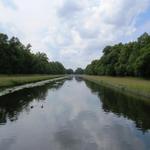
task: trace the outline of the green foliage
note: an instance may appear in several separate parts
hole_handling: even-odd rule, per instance
[[[81,68],[78,68],[75,70],[75,74],[83,74],[84,72],[85,71]]]
[[[124,44],[120,43],[113,46],[106,46],[103,51],[104,54],[103,55],[99,60],[95,60],[90,63],[92,64],[87,65],[86,69],[85,70],[85,74],[94,75],[103,75],[122,76],[133,76],[146,77],[150,77],[150,35],[149,35],[146,33],[145,33],[139,37],[137,41]]]
[[[61,63],[57,62],[49,62],[47,55],[45,53],[41,53],[39,52],[35,54],[32,53],[30,47],[31,49],[31,45],[29,44],[26,46],[25,46],[20,42],[18,38],[14,37],[13,37],[9,40],[7,35],[1,33],[0,36],[0,74],[65,74],[65,72],[66,72],[64,67]]]
[[[0,90],[7,88],[5,87],[10,87],[24,84],[37,82],[40,81],[47,80],[55,78],[63,77],[65,75],[39,75],[33,74],[35,75],[31,74],[33,75],[0,75]]]
[[[71,69],[66,69],[66,73],[69,74],[73,74],[75,72]]]

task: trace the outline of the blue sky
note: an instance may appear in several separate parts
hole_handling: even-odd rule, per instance
[[[33,52],[39,51],[44,52],[48,55],[50,61],[60,61],[68,68],[84,67],[94,59],[100,58],[102,54],[102,49],[107,45],[111,45],[120,42],[126,42],[134,40],[143,33],[146,32],[150,33],[150,0],[81,0],[15,0],[0,0],[0,32],[5,33],[9,35],[9,37],[13,36],[17,36],[24,44],[31,43]]]

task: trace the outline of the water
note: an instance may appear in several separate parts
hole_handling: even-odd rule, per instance
[[[102,87],[90,82],[84,81],[79,78],[72,78],[74,79],[63,80],[55,82],[39,87],[34,87],[29,89],[25,89],[0,97],[0,150],[150,150],[150,104],[130,97],[125,96]]]

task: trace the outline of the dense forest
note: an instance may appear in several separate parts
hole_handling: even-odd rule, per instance
[[[66,74],[64,73],[71,74],[83,74],[83,73],[91,75],[101,75],[124,76],[131,76],[146,77],[150,77],[150,34],[145,33],[138,38],[137,41],[131,42],[124,44],[120,43],[113,46],[106,46],[103,50],[103,55],[100,59],[92,61],[84,70],[81,68],[76,68],[75,72],[71,69],[65,69],[63,65],[59,62],[53,62],[49,61],[47,55],[44,53],[39,52],[35,53],[35,54],[31,52],[31,45],[29,44],[26,46],[21,43],[18,38],[14,37],[9,39],[7,35],[0,33],[0,74]]]
[[[131,42],[124,44],[120,43],[113,46],[106,46],[103,50],[103,55],[100,59],[92,61],[91,64],[87,65],[86,69],[85,70],[85,74],[94,75],[102,75],[121,76],[129,76],[146,77],[150,77],[150,35],[146,33],[142,34],[137,40],[138,41]]]
[[[66,71],[63,65],[59,62],[51,62],[49,61],[47,56],[45,53],[41,53],[39,52],[35,54],[31,52],[31,45],[29,44],[26,46],[25,46],[20,42],[18,38],[14,37],[13,37],[10,39],[8,39],[8,36],[4,34],[0,33],[0,74],[64,74]]]

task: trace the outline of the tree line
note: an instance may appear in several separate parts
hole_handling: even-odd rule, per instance
[[[91,64],[87,65],[87,66],[84,71],[85,74],[94,75],[102,75],[121,76],[127,76],[146,77],[150,77],[150,36],[148,33],[144,33],[144,34],[140,36],[137,40],[137,41],[130,42],[125,44],[120,43],[113,46],[106,46],[103,50],[103,55],[100,59],[92,61]]]
[[[38,52],[35,54],[31,52],[31,45],[29,44],[26,46],[21,43],[18,38],[14,37],[13,37],[9,39],[7,35],[2,33],[0,33],[0,74],[62,74],[66,73],[66,70],[64,66],[59,62],[50,62],[48,59],[47,55],[44,53]]]

